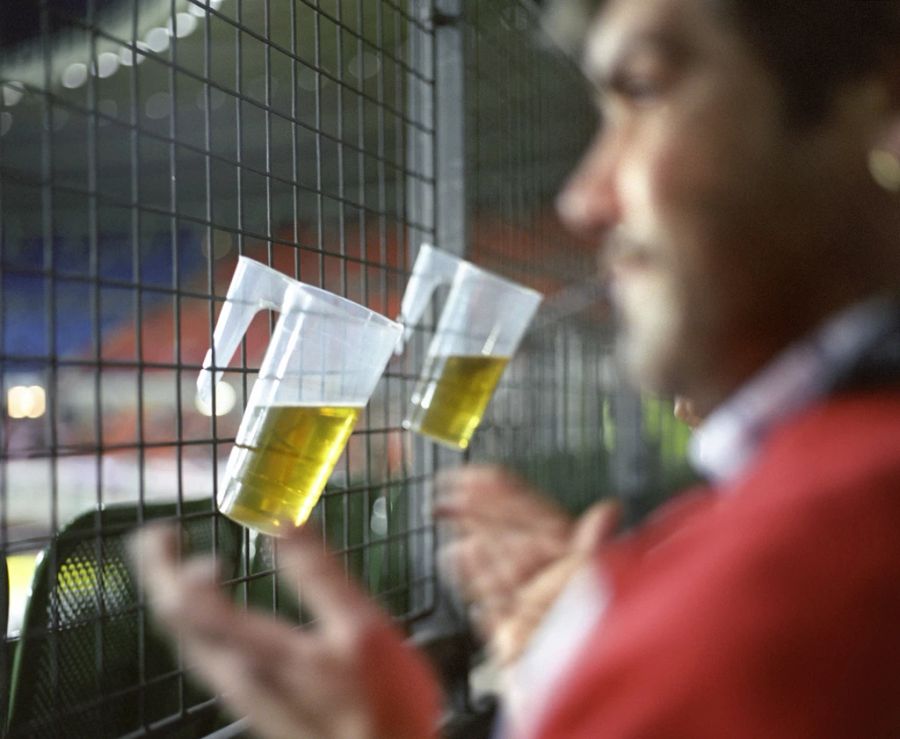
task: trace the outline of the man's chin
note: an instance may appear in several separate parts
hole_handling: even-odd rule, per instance
[[[637,341],[633,338],[625,335],[620,335],[617,344],[617,359],[631,385],[638,390],[663,395],[674,394],[678,391],[673,353],[662,344]]]

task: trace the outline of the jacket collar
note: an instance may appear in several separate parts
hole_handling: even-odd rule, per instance
[[[689,458],[696,470],[712,482],[719,484],[733,481],[754,461],[763,442],[774,429],[825,396],[840,389],[900,380],[900,301],[890,296],[879,296],[852,306],[833,316],[812,334],[787,348],[713,412],[693,434],[689,447]]]

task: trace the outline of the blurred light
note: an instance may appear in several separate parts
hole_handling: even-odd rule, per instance
[[[216,406],[216,416],[222,416],[228,413],[234,408],[236,401],[236,393],[232,386],[225,381],[220,381],[216,386],[215,390]],[[206,403],[197,395],[195,397],[195,406],[200,413],[206,416],[212,416],[212,409],[211,405]]]
[[[209,90],[210,104],[210,109],[215,110],[221,107],[225,102],[227,98],[226,93],[215,87],[210,86]],[[197,96],[196,105],[201,110],[205,110],[206,104],[206,99],[205,90],[200,90]]]
[[[378,73],[381,66],[381,62],[378,55],[370,52],[366,52],[361,56],[355,55],[348,61],[348,73],[352,76],[358,78],[369,79]]]
[[[12,114],[5,112],[0,113],[0,136],[4,136],[10,129],[12,125],[13,119]]]
[[[183,38],[191,34],[197,28],[197,18],[190,14],[185,12],[176,13],[174,20],[169,22],[169,33],[176,35],[177,38]]]
[[[223,4],[223,0],[210,0],[210,7],[216,10],[218,10],[221,6]]]
[[[234,237],[232,233],[221,229],[213,229],[211,239],[207,236],[204,236],[201,246],[202,253],[206,257],[210,257],[210,239],[212,243],[212,255],[213,259],[220,259],[231,253],[234,247]]]
[[[14,106],[19,103],[23,96],[25,91],[25,89],[21,82],[13,81],[2,85],[2,101],[5,106],[10,107]]]
[[[41,386],[34,385],[30,386],[16,386],[9,388],[7,395],[7,408],[10,418],[18,419],[29,418],[38,418],[44,415],[46,408],[46,395],[44,390]]]
[[[62,82],[63,86],[70,89],[74,89],[80,87],[87,81],[88,75],[88,69],[86,64],[79,62],[74,62],[67,66],[62,75]]]
[[[298,70],[297,75],[297,83],[299,87],[307,91],[312,91],[316,90],[317,74],[312,68],[304,67]],[[323,77],[323,83],[325,80]]]
[[[205,6],[192,4],[189,7],[188,12],[193,16],[198,17],[203,17],[207,15],[207,9]]]
[[[892,151],[881,149],[875,149],[870,152],[869,159],[869,170],[876,183],[884,189],[893,192],[900,192],[900,157]]]
[[[278,88],[278,84],[277,80],[265,76],[261,76],[253,79],[248,82],[245,89],[248,94],[260,100],[265,100],[266,96],[266,87],[268,81],[269,92],[272,97],[276,95]]]
[[[157,92],[148,97],[145,104],[145,112],[147,116],[152,119],[159,119],[167,117],[170,113],[170,95],[165,92]]]
[[[96,68],[97,74],[100,78],[108,78],[118,69],[119,63],[119,56],[113,52],[103,52],[98,56]]]
[[[146,56],[124,45],[120,50],[119,55],[121,64],[125,66],[132,66],[136,61],[138,65],[146,61]],[[143,51],[149,50],[148,45],[142,41],[136,41],[135,46],[138,50]]]
[[[372,512],[370,520],[370,526],[372,533],[380,537],[387,536],[388,530],[387,502],[385,496],[380,496],[374,502],[372,506]]]
[[[157,53],[161,53],[168,49],[170,42],[169,31],[165,28],[161,27],[157,27],[150,30],[146,35],[144,39],[149,49]]]

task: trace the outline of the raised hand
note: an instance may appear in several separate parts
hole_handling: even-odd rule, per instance
[[[464,599],[472,606],[472,619],[497,661],[503,664],[517,657],[547,610],[578,568],[585,565],[597,545],[614,533],[618,520],[618,508],[612,503],[598,503],[576,522],[558,506],[503,469],[492,466],[466,466],[439,475],[436,515],[454,523],[456,536],[442,553],[442,560]]]
[[[440,707],[438,686],[424,658],[408,647],[380,609],[353,584],[315,536],[301,529],[284,541],[281,551],[286,583],[303,588],[303,603],[316,618],[314,626],[303,630],[269,615],[244,611],[228,599],[218,584],[214,564],[207,558],[178,562],[176,530],[153,525],[138,533],[132,543],[133,563],[158,620],[180,641],[190,667],[218,693],[235,714],[247,717],[256,735],[273,739],[424,739],[435,736]]]

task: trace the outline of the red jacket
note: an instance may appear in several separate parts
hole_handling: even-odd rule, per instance
[[[573,738],[646,739],[871,739],[900,736],[900,389],[833,398],[806,412],[772,435],[751,471],[738,482],[713,494],[700,491],[679,499],[638,534],[603,549],[598,558],[612,585],[612,600],[577,661],[563,681],[538,733],[542,739]]]

